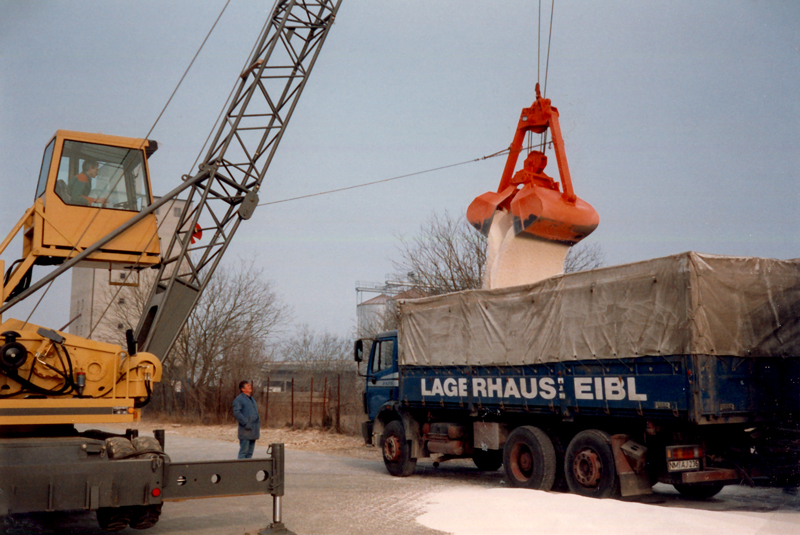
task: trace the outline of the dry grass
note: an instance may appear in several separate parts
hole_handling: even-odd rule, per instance
[[[287,449],[292,450],[313,451],[359,458],[380,460],[380,453],[374,448],[365,446],[362,437],[340,434],[319,428],[295,429],[285,428],[262,428],[258,444],[284,443]],[[142,421],[129,424],[107,424],[102,427],[124,432],[125,428],[136,429],[142,434],[151,436],[154,429],[165,429],[168,441],[170,436],[178,436],[238,442],[236,425],[211,425],[180,423],[174,423],[169,421],[146,418]]]

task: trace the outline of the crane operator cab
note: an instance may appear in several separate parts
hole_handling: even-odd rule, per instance
[[[29,208],[0,247],[2,253],[16,233],[23,229],[23,255],[5,273],[3,303],[26,288],[30,283],[32,265],[57,265],[74,256],[132,219],[153,202],[147,160],[157,149],[157,143],[151,140],[59,130],[45,148],[33,206]],[[137,223],[84,259],[79,266],[112,269],[139,269],[157,264],[160,260],[156,218],[152,213],[146,215]]]

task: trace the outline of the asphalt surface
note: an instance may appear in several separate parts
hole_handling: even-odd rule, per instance
[[[430,462],[420,462],[414,477],[394,478],[387,474],[381,461],[358,459],[335,455],[287,450],[286,455],[286,494],[283,499],[283,520],[286,526],[298,535],[324,534],[337,535],[388,533],[395,535],[430,535],[444,533],[421,526],[415,519],[425,512],[432,493],[453,489],[487,490],[505,487],[502,472],[481,473],[466,461],[445,463],[435,469]],[[142,532],[129,528],[117,533],[128,534],[137,533],[183,535],[255,535],[270,524],[272,517],[272,498],[268,495],[194,500],[165,503],[159,523],[152,529]],[[659,506],[738,512],[777,512],[800,515],[800,495],[779,489],[753,489],[741,487],[727,487],[713,500],[705,502],[684,500],[668,486],[657,485],[655,494],[639,501]],[[94,513],[83,512],[14,515],[0,519],[0,533],[10,535],[98,535],[104,533],[97,525]],[[238,443],[168,436],[166,450],[174,462],[236,458]],[[255,457],[266,455],[266,445],[258,443]]]

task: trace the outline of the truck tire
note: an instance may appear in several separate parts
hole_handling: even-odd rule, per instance
[[[381,437],[381,447],[386,468],[391,475],[399,477],[405,477],[410,476],[414,472],[417,460],[410,457],[410,446],[405,436],[405,431],[401,421],[395,420],[387,425]]]
[[[139,530],[148,529],[156,525],[160,517],[162,508],[162,504],[152,504],[141,506],[132,506],[128,508],[130,513],[130,527]],[[132,444],[136,451],[163,451],[160,444],[154,437],[142,436],[133,439]],[[142,454],[142,458],[152,458],[158,455],[155,453]]]
[[[570,490],[574,493],[582,496],[598,498],[605,498],[619,496],[619,484],[615,465],[610,434],[600,430],[590,429],[579,433],[570,441],[565,454],[564,467],[565,477]]]
[[[683,484],[673,484],[674,488],[684,497],[693,499],[702,500],[709,499],[716,495],[724,488],[725,484],[718,482],[711,483]]]
[[[556,456],[553,445],[549,437],[541,429],[531,426],[522,426],[515,429],[509,436],[503,449],[503,464],[507,480],[511,486],[549,491],[553,486],[556,475]]]
[[[472,458],[475,465],[480,471],[496,471],[503,465],[503,454],[502,450],[489,450],[485,451],[481,450],[476,450],[473,454]]]

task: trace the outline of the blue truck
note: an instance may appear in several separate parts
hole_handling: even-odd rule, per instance
[[[457,458],[471,458],[479,470],[497,470],[502,466],[509,485],[545,490],[560,489],[591,497],[635,496],[649,493],[656,482],[672,484],[681,494],[700,499],[713,497],[727,484],[797,486],[800,482],[800,261],[707,255],[690,252],[652,260],[554,277],[532,285],[498,290],[475,290],[399,302],[399,329],[355,341],[355,361],[366,361],[364,407],[369,419],[361,425],[366,443],[380,448],[389,474],[407,477],[414,472],[417,459],[436,456],[435,463]]]

